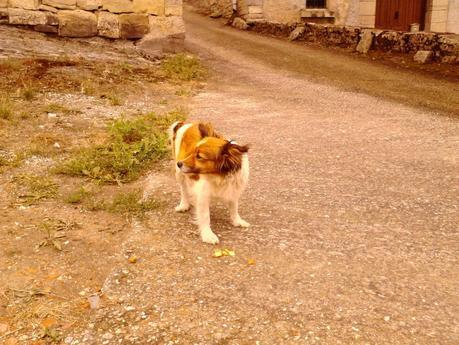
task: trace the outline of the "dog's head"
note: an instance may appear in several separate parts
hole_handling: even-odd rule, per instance
[[[177,165],[183,173],[202,174],[226,174],[234,172],[241,169],[243,153],[244,155],[249,149],[248,145],[241,146],[231,141],[229,141],[216,137],[206,137],[199,142],[193,152],[182,160],[178,161]]]

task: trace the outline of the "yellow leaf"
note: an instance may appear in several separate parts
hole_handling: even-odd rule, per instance
[[[232,250],[228,249],[224,248],[226,249],[216,249],[213,254],[213,257],[233,256],[235,256],[235,252]]]
[[[138,259],[136,255],[133,255],[129,257],[128,260],[130,263],[136,263]]]
[[[247,260],[247,264],[250,265],[254,265],[255,264],[255,260],[250,258]]]

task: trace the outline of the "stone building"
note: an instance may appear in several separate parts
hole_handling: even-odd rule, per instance
[[[40,32],[50,33],[66,37],[85,37],[100,36],[113,39],[142,39],[141,44],[148,48],[163,50],[169,48],[173,50],[182,45],[185,35],[185,29],[182,16],[182,0],[0,0],[0,24],[6,24],[26,26]]]
[[[446,32],[459,33],[459,0],[193,0],[221,10],[231,8],[232,1],[236,2],[239,15],[249,21],[265,20],[271,22],[285,23],[304,22],[329,23],[340,25],[359,26],[364,27],[405,31],[416,29],[435,32]]]

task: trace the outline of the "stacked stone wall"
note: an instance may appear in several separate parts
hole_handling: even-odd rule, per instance
[[[432,56],[434,61],[445,63],[459,64],[459,40],[457,35],[422,32],[415,33],[385,30],[379,30],[349,26],[328,25],[314,24],[316,23],[292,24],[274,23],[265,21],[249,23],[248,30],[281,37],[288,37],[297,27],[304,27],[304,30],[300,30],[299,34],[295,35],[295,40],[317,43],[326,46],[338,46],[344,48],[355,49],[366,31],[372,31],[370,46],[370,50],[377,50],[383,52],[393,52],[410,54],[414,54],[419,51],[432,51]]]
[[[184,27],[182,19],[182,0],[0,0],[0,24],[6,24],[28,26],[37,31],[55,34],[66,37],[85,37],[100,36],[115,39],[139,39],[151,33],[156,37],[174,35],[184,35]]]

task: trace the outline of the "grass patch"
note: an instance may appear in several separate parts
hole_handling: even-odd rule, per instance
[[[66,232],[75,228],[79,225],[72,221],[66,221],[52,218],[48,218],[39,225],[39,229],[45,232],[45,239],[38,244],[38,248],[45,246],[50,246],[60,251],[62,250],[62,244],[61,240],[66,237]]]
[[[10,102],[9,98],[3,97],[1,98],[0,99],[0,119],[8,120],[12,119],[13,115],[13,109],[11,101]]]
[[[128,217],[144,217],[145,213],[149,211],[157,208],[161,204],[155,200],[150,198],[145,200],[142,199],[142,194],[141,190],[135,190],[128,192],[121,192],[116,195],[111,203],[106,206],[106,210],[110,212],[115,213],[121,214]]]
[[[33,87],[29,86],[25,87],[20,90],[21,99],[22,98],[27,101],[31,101],[36,97],[37,91]]]
[[[176,54],[165,59],[161,64],[161,68],[166,77],[179,80],[188,81],[202,79],[205,75],[205,71],[197,58],[183,54]]]
[[[113,122],[109,128],[109,139],[103,144],[83,149],[78,152],[71,158],[60,164],[55,168],[55,172],[75,176],[85,176],[103,183],[120,183],[134,180],[152,163],[163,159],[169,152],[167,128],[175,121],[185,119],[182,111],[174,111],[162,116],[151,113],[131,119],[120,119]]]
[[[90,191],[83,187],[81,187],[71,192],[64,197],[64,201],[67,203],[72,204],[78,204],[83,202],[91,193]]]
[[[18,198],[22,204],[32,205],[42,200],[53,198],[57,195],[59,187],[53,180],[46,176],[42,176],[25,174],[17,175],[14,180],[19,188]]]
[[[102,95],[102,98],[106,98],[112,106],[120,106],[124,104],[123,100],[117,95],[112,93],[108,93],[110,94],[106,94]]]

